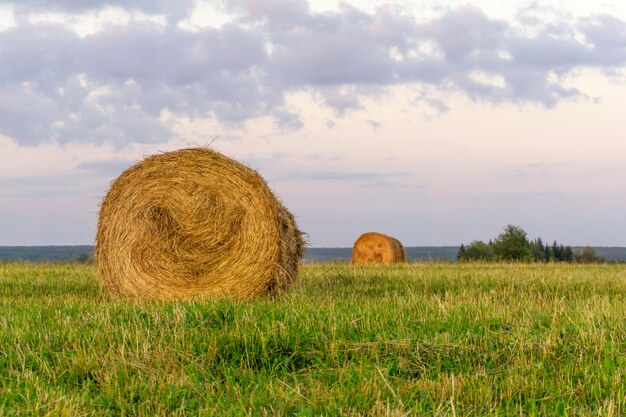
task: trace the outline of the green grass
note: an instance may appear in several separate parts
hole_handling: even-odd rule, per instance
[[[417,264],[389,267],[352,267],[348,265],[306,265],[302,269],[300,282],[287,296],[277,302],[261,299],[251,303],[215,302],[127,302],[110,298],[98,283],[93,266],[70,264],[25,264],[0,262],[0,415],[82,416],[225,415],[311,416],[316,415],[389,416],[412,415],[590,415],[607,416],[626,415],[626,265],[477,265]]]

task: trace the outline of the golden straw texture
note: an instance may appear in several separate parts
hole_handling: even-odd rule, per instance
[[[405,262],[406,259],[403,245],[397,239],[375,232],[370,232],[362,235],[358,238],[353,247],[352,256],[352,264],[388,264]]]
[[[263,294],[274,296],[284,292],[296,278],[304,243],[293,216],[276,198],[260,175],[253,170],[214,151],[204,148],[190,148],[148,157],[122,173],[113,183],[101,206],[96,239],[95,256],[100,276],[106,287],[115,295],[138,299],[225,298],[248,300]]]

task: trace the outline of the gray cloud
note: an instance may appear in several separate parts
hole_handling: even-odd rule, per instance
[[[492,55],[499,49],[505,46],[508,28],[508,24],[503,21],[489,19],[479,8],[472,6],[463,6],[425,24],[416,25],[415,29],[418,34],[426,38],[435,40],[443,51],[448,62],[459,64],[462,68],[474,60],[496,60]]]
[[[514,167],[496,175],[503,175],[509,177],[521,178],[534,177],[543,177],[553,175],[558,168],[560,164],[547,164],[540,162],[535,162],[520,166]]]
[[[291,172],[271,179],[276,182],[287,181],[307,182],[311,181],[320,182],[318,181],[338,182],[349,182],[359,187],[366,188],[375,188],[384,187],[387,189],[393,188],[398,189],[410,189],[415,190],[427,188],[425,186],[413,184],[407,184],[402,180],[410,175],[408,172],[369,172],[365,171],[359,172],[322,171],[312,172]]]
[[[340,117],[343,117],[348,111],[364,109],[359,100],[359,91],[343,92],[340,89],[335,87],[321,87],[319,90],[319,94],[323,103],[334,110],[335,114]]]
[[[84,162],[78,165],[76,169],[79,171],[94,175],[104,175],[108,177],[116,177],[138,161],[115,159],[113,160],[108,160]]]
[[[424,103],[429,107],[433,109],[439,114],[447,113],[451,108],[442,100],[434,98],[429,96],[427,92],[421,92],[418,96],[413,99],[413,104]]]
[[[0,132],[28,145],[49,140],[117,143],[160,142],[172,135],[168,126],[159,119],[161,112],[166,109],[176,114],[197,117],[213,116],[226,124],[237,125],[249,118],[263,115],[267,109],[277,109],[283,101],[281,92],[265,88],[254,73],[257,65],[264,62],[266,57],[259,34],[233,25],[193,33],[174,27],[158,30],[152,25],[136,24],[116,27],[82,38],[60,25],[30,25],[24,24],[0,33],[0,44],[8,46],[0,49],[0,62],[10,64],[0,66]],[[286,124],[286,115],[280,115]],[[290,125],[297,122],[293,116]]]
[[[575,20],[555,12],[549,22],[533,15],[530,7],[517,18],[523,29],[508,22],[487,17],[478,7],[466,6],[447,11],[432,20],[420,23],[397,7],[384,6],[369,14],[342,2],[337,12],[313,13],[305,0],[226,0],[222,7],[236,15],[235,22],[190,33],[174,25],[161,26],[135,22],[122,26],[110,26],[92,35],[81,37],[60,24],[45,23],[33,24],[21,19],[17,26],[0,32],[0,132],[26,145],[54,140],[60,142],[108,142],[122,146],[129,143],[161,142],[172,136],[171,127],[161,116],[164,111],[192,118],[211,117],[228,126],[243,127],[248,119],[270,115],[281,130],[298,130],[304,125],[299,113],[285,106],[285,93],[309,90],[340,117],[362,108],[361,98],[378,96],[392,85],[421,83],[431,91],[462,92],[472,99],[495,103],[538,103],[551,108],[563,100],[586,96],[587,92],[565,87],[562,80],[574,71],[588,67],[613,72],[626,64],[626,22],[605,14]],[[22,13],[53,11],[75,14],[108,6],[117,6],[149,13],[186,12],[193,2],[154,1],[45,1],[20,2],[4,0]],[[453,111],[442,98],[424,93],[415,99],[442,113]]]
[[[297,130],[301,129],[304,125],[300,118],[298,114],[281,108],[277,108],[272,112],[276,125],[282,130]]]
[[[86,186],[85,176],[73,174],[49,174],[36,176],[0,178],[0,197],[6,199],[14,197],[56,197],[85,194],[85,188],[93,187],[93,183]],[[92,174],[93,178],[98,176]]]
[[[54,12],[70,14],[76,14],[101,10],[107,7],[117,7],[132,11],[137,11],[149,14],[164,14],[172,18],[179,19],[187,15],[197,1],[193,0],[78,0],[0,0],[0,5],[9,5],[19,15],[31,13],[39,13]]]
[[[410,174],[407,172],[389,172],[385,173],[379,172],[342,172],[322,171],[320,172],[292,172],[282,176],[273,179],[277,181],[357,181],[367,183],[377,182],[384,179],[389,179],[406,177]]]
[[[374,130],[377,130],[381,125],[382,124],[378,121],[374,120],[366,120],[366,123],[371,126]]]

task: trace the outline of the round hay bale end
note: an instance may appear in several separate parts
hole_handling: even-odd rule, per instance
[[[283,293],[296,278],[304,243],[293,216],[277,199],[257,172],[214,151],[204,148],[191,148],[151,156],[129,168],[113,182],[101,205],[96,240],[95,257],[99,274],[105,286],[115,295],[136,299],[152,299],[225,298],[248,300],[261,295],[275,296]]]
[[[403,245],[395,238],[380,233],[372,232],[361,235],[354,243],[351,262],[354,264],[389,264],[406,262],[406,259]]]

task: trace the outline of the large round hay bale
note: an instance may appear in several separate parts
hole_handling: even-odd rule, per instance
[[[395,238],[380,233],[372,232],[361,235],[354,244],[352,254],[352,264],[388,264],[405,262],[406,259],[403,245]]]
[[[296,279],[299,260],[302,256],[304,243],[293,216],[277,199],[257,172],[214,151],[204,148],[192,148],[150,156],[123,172],[112,184],[101,205],[97,232],[95,255],[99,274],[106,287],[115,295],[138,299],[227,298],[246,300],[264,294],[272,296],[280,294]]]

